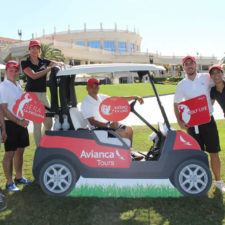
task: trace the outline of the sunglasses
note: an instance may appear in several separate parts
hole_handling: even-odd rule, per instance
[[[7,64],[7,65],[14,66],[18,66],[18,64],[14,62],[10,62],[8,63]]]

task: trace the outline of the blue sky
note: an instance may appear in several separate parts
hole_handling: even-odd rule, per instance
[[[82,29],[85,22],[88,29],[96,29],[100,27],[100,23],[103,22],[103,28],[110,29],[114,28],[116,22],[118,29],[128,29],[133,31],[135,27],[142,37],[142,52],[147,51],[164,55],[173,55],[177,56],[189,54],[195,55],[198,51],[200,55],[209,56],[213,55],[219,58],[225,56],[225,0],[219,0],[147,0],[115,0],[111,1],[103,0],[41,0],[36,1],[24,0],[11,0],[10,2],[3,0],[0,4],[0,37],[18,38],[17,30],[21,29],[23,34],[22,39],[26,40],[31,38],[32,33],[42,35],[42,30],[45,29],[46,34],[53,33],[55,26],[57,31],[66,31],[69,25],[72,30]]]

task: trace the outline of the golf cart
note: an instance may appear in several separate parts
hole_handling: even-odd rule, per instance
[[[102,187],[110,183],[112,188],[116,187],[117,182],[122,182],[128,185],[132,182],[139,185],[139,181],[147,181],[154,186],[154,182],[158,180],[168,180],[172,188],[176,188],[182,195],[197,196],[205,195],[211,187],[212,180],[207,154],[203,152],[197,142],[190,136],[184,132],[171,129],[169,122],[154,84],[153,77],[150,72],[164,70],[163,67],[150,64],[91,64],[87,65],[75,66],[57,71],[57,78],[61,80],[60,96],[61,104],[57,111],[58,114],[67,113],[69,125],[68,130],[58,130],[46,131],[35,154],[33,166],[33,174],[35,178],[39,183],[43,191],[47,194],[57,196],[63,196],[67,195],[74,196],[88,196],[89,188],[91,186],[95,186],[97,181],[102,181]],[[86,121],[82,118],[82,114],[77,107],[76,93],[74,90],[74,82],[76,75],[81,73],[90,74],[120,72],[125,71],[136,72],[141,80],[143,76],[147,75],[154,91],[160,110],[164,119],[164,123],[159,123],[157,130],[135,110],[136,101],[131,102],[130,107],[132,112],[141,120],[153,131],[155,136],[151,148],[147,150],[146,154],[142,153],[144,160],[140,161],[131,160],[131,152],[129,140],[122,138],[114,131],[110,129],[89,129]],[[89,180],[89,186],[79,186],[79,182]],[[143,195],[138,195],[139,197],[150,196],[151,189],[145,189],[147,194]],[[81,190],[80,194],[71,194],[76,192],[78,185]],[[91,196],[102,196],[103,190],[101,189],[101,195],[94,194]],[[107,196],[114,196],[109,191]],[[85,187],[88,190],[86,195],[84,192]],[[122,194],[119,196],[128,196]]]

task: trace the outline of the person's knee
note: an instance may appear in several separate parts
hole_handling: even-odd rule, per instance
[[[45,128],[46,130],[50,130],[52,126],[52,119],[50,118],[46,118],[45,122],[44,123]]]
[[[15,151],[7,151],[6,153],[5,151],[4,159],[9,160],[10,160],[14,157]]]
[[[132,127],[127,126],[125,130],[126,135],[130,138],[132,138],[133,134],[133,130]]]
[[[34,122],[33,124],[34,130],[41,130],[41,128],[42,124],[40,123],[38,123]]]
[[[210,153],[210,156],[211,160],[220,160],[219,153]]]

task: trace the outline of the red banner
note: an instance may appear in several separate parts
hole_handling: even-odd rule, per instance
[[[87,166],[91,167],[108,168],[129,168],[131,163],[131,159],[130,150],[107,146],[105,145],[99,145],[95,140],[66,137],[56,136],[50,136],[44,135],[41,140],[40,147],[49,148],[60,148],[68,150],[74,153],[81,162]],[[73,147],[76,146],[76,148]]]
[[[20,99],[16,101],[16,103],[13,107],[13,111],[15,115],[25,119],[33,121],[38,123],[42,123],[45,119],[45,110],[44,105],[39,102],[37,96],[34,94],[29,92],[25,92]]]
[[[193,126],[202,124],[210,122],[210,116],[207,99],[206,95],[203,95],[196,97],[179,103],[178,106],[179,113],[180,115],[180,119],[189,126]]]
[[[99,109],[100,115],[106,120],[115,122],[120,121],[124,119],[128,116],[130,112],[130,108],[129,104],[126,99],[118,97],[110,97],[106,99],[100,104]]]

